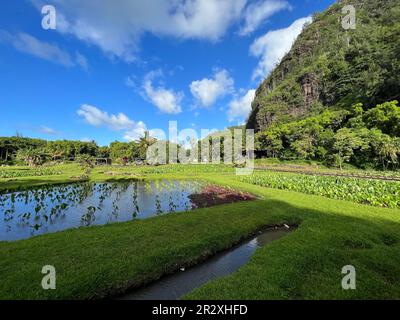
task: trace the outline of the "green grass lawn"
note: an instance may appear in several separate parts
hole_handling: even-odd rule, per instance
[[[58,299],[65,298],[82,299],[108,297],[156,279],[182,266],[191,265],[219,251],[229,247],[268,225],[287,223],[300,225],[297,230],[285,237],[257,250],[251,260],[237,272],[225,278],[213,281],[189,294],[186,298],[191,299],[378,299],[400,298],[400,210],[376,207],[284,190],[271,189],[239,181],[228,167],[218,168],[205,166],[181,167],[166,166],[151,168],[131,168],[102,167],[94,169],[91,178],[96,180],[144,178],[199,178],[259,195],[261,200],[226,205],[151,218],[146,220],[75,229],[14,242],[0,242],[0,299]],[[0,180],[0,188],[4,189],[25,187],[32,184],[64,182],[80,174],[78,166],[62,167],[63,172],[59,175],[17,178],[13,181]],[[57,272],[57,289],[44,291],[41,287],[41,270],[44,265],[55,265]],[[357,289],[344,291],[341,286],[341,270],[344,265],[354,265],[357,273]]]
[[[39,169],[24,166],[12,167],[0,167],[0,192],[8,190],[23,189],[27,187],[37,186],[47,184],[64,183],[81,179],[82,175],[84,174],[84,170],[78,165],[74,164],[69,164],[65,165],[59,165],[57,166]],[[41,172],[51,171],[52,175],[42,175],[38,176],[34,174],[38,171]]]

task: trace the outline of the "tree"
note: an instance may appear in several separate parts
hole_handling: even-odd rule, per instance
[[[102,158],[109,158],[110,156],[110,148],[107,146],[103,146],[105,147],[99,147],[97,152],[96,156]]]
[[[42,149],[46,146],[47,142],[44,140],[27,138],[19,137],[13,136],[15,137],[0,137],[0,154],[1,160],[8,161],[8,162],[13,161],[18,151],[22,149],[31,149],[42,148]]]
[[[94,156],[97,154],[98,146],[94,141],[90,142],[64,140],[60,141],[49,141],[47,144],[47,152],[52,155],[55,159],[59,158],[64,159],[74,158],[80,155],[85,155]]]
[[[388,135],[384,134],[379,130],[375,130],[374,138],[375,139],[371,140],[371,144],[375,152],[379,159],[379,163],[382,165],[382,169],[385,170],[389,167],[390,164],[394,165],[398,163],[398,155],[400,152],[400,143],[398,138],[393,138]]]
[[[293,142],[292,142],[291,146],[292,148],[295,152],[298,157],[302,159],[310,159],[314,158],[315,154],[315,152],[314,139],[310,136],[305,135],[299,139]]]
[[[364,115],[364,120],[368,128],[377,128],[381,130],[385,133],[391,136],[400,136],[400,108],[398,105],[398,101],[392,101],[390,102],[386,102],[375,107],[367,111]]]
[[[94,167],[94,158],[91,156],[87,154],[81,154],[76,157],[76,161],[78,162],[85,172],[86,175],[89,175]]]
[[[356,132],[348,128],[342,128],[335,134],[333,148],[336,153],[335,155],[335,159],[341,170],[344,162],[349,162],[351,158],[354,154],[354,149],[364,148],[368,146],[359,136]]]
[[[268,157],[276,158],[280,156],[283,149],[282,140],[279,132],[275,132],[269,131],[271,132],[266,132],[262,134],[259,134],[256,139],[256,149],[259,151],[265,151]]]
[[[22,149],[17,152],[17,159],[20,160],[24,161],[28,166],[37,166],[43,164],[46,159],[46,155],[41,151],[43,150],[30,148],[28,149]]]

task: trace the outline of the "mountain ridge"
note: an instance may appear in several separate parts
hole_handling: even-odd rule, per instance
[[[398,64],[400,29],[398,21],[400,21],[400,2],[395,0],[364,0],[341,0],[329,7],[325,12],[313,15],[313,22],[305,26],[290,50],[276,67],[257,89],[251,112],[246,123],[247,128],[260,132],[277,123],[286,123],[317,114],[327,108],[334,109],[347,108],[356,103],[362,103],[369,108],[386,101],[400,99],[400,68]],[[342,26],[341,20],[344,15],[341,9],[347,5],[353,5],[356,10],[356,30],[345,30]]]

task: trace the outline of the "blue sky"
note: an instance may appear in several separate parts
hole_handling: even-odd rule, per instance
[[[167,129],[169,120],[177,121],[179,130],[186,128],[203,129],[219,129],[243,123],[248,113],[255,89],[290,46],[304,24],[314,12],[322,11],[335,1],[331,0],[286,1],[282,0],[149,0],[145,2],[141,0],[102,1],[96,0],[20,0],[16,1],[6,0],[0,12],[0,99],[1,117],[0,136],[11,136],[17,132],[25,136],[51,139],[95,140],[102,146],[116,140],[125,141],[137,138],[146,129]],[[56,30],[45,30],[42,26],[42,6],[52,4],[56,10]]]

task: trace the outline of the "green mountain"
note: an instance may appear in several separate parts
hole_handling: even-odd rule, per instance
[[[350,131],[350,135],[357,134],[360,139],[360,128],[371,130],[375,129],[394,138],[399,135],[378,124],[379,119],[372,119],[370,114],[382,112],[389,117],[386,124],[400,120],[395,117],[399,111],[396,101],[379,108],[377,105],[400,99],[400,0],[343,0],[336,3],[322,13],[315,14],[312,23],[306,25],[288,53],[258,88],[246,126],[258,133],[258,148],[268,156],[275,156],[283,158],[305,158],[333,161],[322,154],[338,152],[331,147],[339,137],[335,137],[339,130],[346,128]],[[347,15],[341,11],[347,5],[352,5],[356,10],[356,29],[346,29],[342,25],[342,18]],[[319,126],[318,133],[310,130],[310,122]],[[357,163],[352,154],[347,162]],[[367,162],[377,161],[375,155],[369,158]]]
[[[312,23],[305,27],[293,46],[280,63],[258,88],[251,113],[247,122],[247,127],[260,131],[264,130],[274,123],[301,119],[329,108],[346,108],[355,103],[362,103],[366,106],[373,106],[386,101],[400,99],[400,0],[347,0],[339,1],[323,13],[314,15]],[[356,30],[345,30],[342,26],[342,8],[349,4],[356,8]]]

